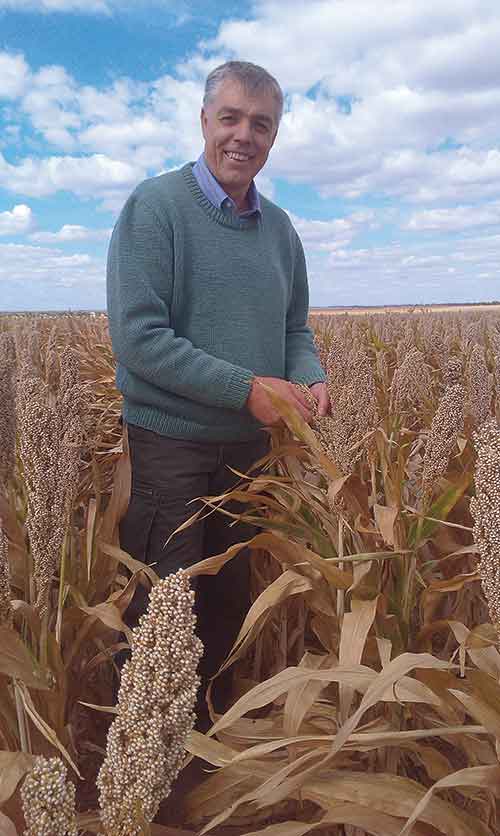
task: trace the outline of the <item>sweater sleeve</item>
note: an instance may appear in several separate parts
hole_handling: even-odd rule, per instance
[[[287,313],[286,348],[286,379],[291,381],[305,384],[309,386],[317,382],[325,381],[326,377],[319,361],[315,346],[312,332],[307,323],[309,304],[309,296],[306,265],[302,244],[296,232],[295,239],[296,249],[292,290],[291,298]]]
[[[128,200],[114,229],[109,249],[107,268],[107,302],[109,326],[113,350],[118,362],[143,379],[164,390],[207,405],[238,410],[245,406],[254,372],[211,355],[195,346],[187,339],[176,335],[171,325],[170,308],[174,281],[172,231],[161,224],[152,208],[134,194]]]

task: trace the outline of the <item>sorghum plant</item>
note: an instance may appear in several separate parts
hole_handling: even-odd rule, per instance
[[[27,827],[25,831],[25,836],[77,836],[75,805],[75,787],[67,778],[67,769],[59,757],[47,758],[39,755],[33,768],[24,781],[21,792],[24,815]]]
[[[180,570],[160,582],[152,589],[148,609],[133,632],[130,659],[124,665],[118,697],[118,714],[109,730],[106,757],[98,778],[103,823],[107,836],[136,836],[141,832],[137,821],[141,816],[147,821],[152,821],[162,800],[167,797],[183,762],[185,741],[194,724],[194,707],[199,680],[196,672],[203,646],[195,634],[194,595],[186,574]]]

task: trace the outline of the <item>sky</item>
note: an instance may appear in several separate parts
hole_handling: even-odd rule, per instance
[[[229,59],[248,60],[266,67],[279,81],[285,93],[285,110],[276,142],[257,182],[258,189],[288,212],[304,244],[308,268],[311,306],[409,304],[500,300],[500,3],[496,0],[286,0],[257,0],[245,3],[217,0],[0,0],[0,310],[104,309],[106,256],[110,234],[125,200],[139,182],[198,158],[203,148],[199,117],[205,77],[210,70]]]

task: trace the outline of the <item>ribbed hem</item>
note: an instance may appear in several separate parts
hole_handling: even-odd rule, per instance
[[[255,376],[252,371],[242,368],[236,366],[230,377],[225,390],[224,397],[224,407],[239,410],[243,408],[249,396],[252,382]]]
[[[241,421],[236,420],[231,426],[213,426],[203,425],[184,419],[172,416],[150,407],[131,404],[124,400],[123,405],[123,422],[134,424],[162,435],[174,438],[197,441],[232,442],[258,440],[262,435],[262,428],[248,425],[249,416],[242,416]]]
[[[300,383],[305,385],[310,386],[318,382],[326,382],[326,376],[324,372],[317,370],[308,374],[297,375],[293,375],[290,380],[295,383]]]

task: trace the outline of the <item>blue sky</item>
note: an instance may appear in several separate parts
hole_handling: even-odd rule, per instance
[[[110,232],[126,197],[141,180],[195,159],[203,149],[198,117],[206,72],[231,57],[261,63],[280,80],[286,95],[286,107],[277,141],[257,182],[260,190],[288,211],[302,239],[308,263],[311,305],[382,304],[485,301],[500,299],[500,11],[498,0],[330,0],[288,1],[285,15],[283,0],[259,0],[245,4],[212,0],[150,3],[116,0],[0,0],[0,310],[104,308],[105,304],[105,261]]]

